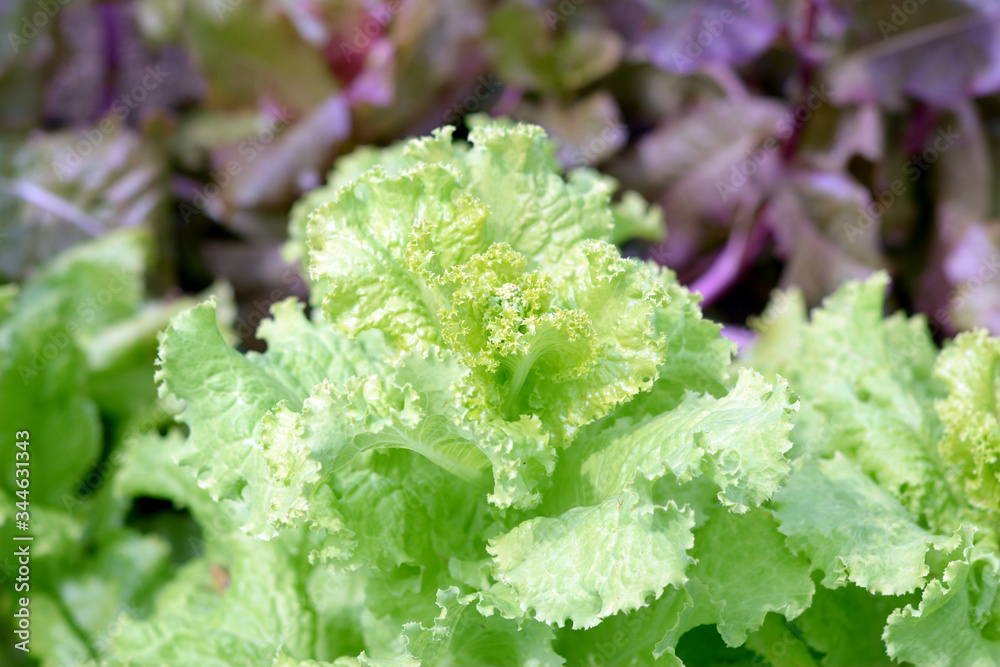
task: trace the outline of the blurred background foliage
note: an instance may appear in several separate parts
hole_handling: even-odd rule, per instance
[[[336,159],[363,144],[387,144],[483,112],[541,124],[562,143],[559,158],[568,166],[592,164],[663,207],[667,236],[646,229],[625,250],[663,262],[704,295],[707,311],[741,342],[748,335],[742,326],[775,286],[799,285],[812,305],[843,281],[885,267],[893,274],[895,306],[926,313],[940,336],[978,325],[1000,334],[1000,232],[997,220],[998,92],[1000,88],[1000,9],[978,0],[584,0],[487,2],[483,0],[137,0],[126,2],[63,0],[5,0],[0,23],[0,280],[19,281],[60,250],[118,227],[147,227],[156,242],[149,285],[161,296],[202,290],[218,278],[234,284],[246,340],[271,301],[305,289],[280,254],[290,206],[302,193],[320,184]]]

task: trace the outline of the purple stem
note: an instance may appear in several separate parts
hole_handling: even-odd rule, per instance
[[[919,101],[904,139],[904,149],[910,155],[915,155],[923,149],[927,139],[935,129],[940,113],[935,109]]]
[[[756,337],[755,332],[743,326],[734,324],[724,324],[721,331],[722,335],[737,344],[738,348],[738,352],[742,352],[748,346],[755,341]]]
[[[814,38],[818,14],[818,0],[808,0],[806,9],[805,28],[799,51],[799,69],[798,76],[800,105],[806,100],[815,70],[815,65],[812,60],[812,56],[808,51]],[[785,162],[790,162],[798,149],[804,123],[795,123],[793,131],[784,144],[782,152],[782,157]]]
[[[709,268],[691,284],[691,290],[702,294],[702,309],[716,302],[729,288],[735,282],[750,235],[745,230],[733,230],[730,235],[723,249],[716,257]]]
[[[193,201],[194,197],[200,192],[201,183],[193,178],[181,175],[175,175],[172,180],[171,187],[172,194],[177,198],[187,201]]]
[[[712,305],[734,285],[767,244],[769,233],[767,226],[759,223],[755,214],[754,221],[748,228],[738,227],[732,231],[723,249],[716,257],[709,268],[690,285],[691,290],[702,294],[702,309]]]
[[[104,2],[99,5],[99,13],[103,36],[102,47],[102,56],[104,73],[98,118],[102,117],[110,110],[113,103],[116,89],[116,82],[120,59],[120,44],[118,22],[119,8],[117,2]]]
[[[521,100],[524,92],[520,87],[514,86],[505,87],[499,98],[490,111],[491,115],[496,116],[504,116],[510,114]]]

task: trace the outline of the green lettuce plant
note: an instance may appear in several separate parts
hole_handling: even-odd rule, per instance
[[[815,589],[805,560],[788,550],[765,503],[787,476],[794,397],[781,377],[770,382],[751,370],[728,373],[732,348],[667,269],[622,257],[610,241],[615,228],[656,219],[634,196],[612,205],[613,181],[586,168],[560,174],[551,143],[537,126],[480,123],[465,141],[455,141],[449,128],[386,150],[361,154],[338,166],[329,186],[310,195],[293,218],[293,240],[313,285],[311,309],[291,300],[277,304],[259,330],[268,351],[242,354],[229,346],[217,327],[216,304],[208,301],[174,318],[161,341],[158,377],[163,397],[181,399],[188,436],[171,444],[188,481],[168,466],[153,466],[136,481],[181,504],[201,508],[203,553],[165,587],[148,619],[126,619],[110,646],[107,661],[124,664],[681,664],[676,645],[690,628],[714,624],[728,646],[762,646],[782,631],[779,613],[792,619],[806,608]],[[705,662],[694,643],[689,664]]]
[[[795,290],[775,300],[757,323],[761,336],[747,359],[757,368],[787,377],[799,394],[803,408],[794,417],[793,473],[770,503],[788,548],[806,557],[822,583],[811,608],[796,621],[810,647],[826,654],[823,665],[871,665],[912,664],[918,667],[1000,664],[1000,562],[996,521],[1000,503],[998,395],[1000,341],[979,330],[962,334],[938,351],[924,317],[883,316],[888,277],[880,273],[867,281],[847,283],[807,318],[802,295]]]
[[[0,286],[0,431],[6,434],[0,457],[0,541],[9,546],[0,557],[0,627],[5,640],[0,656],[2,664],[75,665],[101,656],[121,615],[138,616],[149,606],[159,586],[170,577],[172,548],[166,532],[142,529],[129,519],[138,495],[119,483],[128,480],[128,470],[140,470],[154,461],[143,461],[147,439],[158,440],[156,430],[172,423],[170,411],[159,403],[151,371],[157,352],[156,335],[174,315],[195,303],[195,299],[148,300],[145,285],[152,243],[144,229],[119,230],[75,246],[39,265],[25,282]],[[25,637],[14,638],[10,624],[21,597],[30,600],[32,631],[27,653],[13,647]],[[17,548],[30,545],[30,580],[22,575]],[[27,452],[15,447],[14,433],[29,432]],[[161,527],[182,529],[186,523],[176,516]],[[27,462],[28,475],[15,475],[16,464]],[[32,541],[14,542],[14,537],[31,536]],[[28,479],[26,487],[15,482]]]

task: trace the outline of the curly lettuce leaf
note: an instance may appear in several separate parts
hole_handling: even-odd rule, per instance
[[[533,268],[557,262],[565,249],[584,239],[610,239],[613,217],[609,204],[614,181],[588,169],[573,170],[564,179],[554,158],[554,145],[539,127],[526,125],[507,126],[495,122],[474,128],[469,137],[471,146],[452,141],[453,127],[437,129],[431,137],[416,139],[381,154],[371,169],[352,178],[354,168],[312,196],[311,204],[326,202],[308,214],[301,213],[295,220],[305,220],[307,241],[310,272],[315,280],[336,269],[323,259],[323,249],[337,250],[335,242],[344,234],[350,239],[362,234],[394,251],[393,256],[398,257],[412,228],[424,219],[440,228],[463,202],[434,201],[459,188],[479,210],[487,211],[481,246],[468,239],[467,256],[483,250],[493,242],[506,242],[528,258]],[[412,189],[426,190],[426,200],[411,199]],[[404,207],[397,212],[388,203],[393,201]]]
[[[559,667],[564,664],[563,658],[556,654],[552,647],[554,631],[542,623],[529,619],[519,623],[494,615],[485,617],[471,604],[478,596],[461,596],[457,587],[452,587],[437,592],[437,604],[441,611],[430,628],[416,622],[404,625],[403,633],[407,655],[416,659],[419,665],[467,664],[471,665],[496,660],[496,664],[533,665],[540,667]]]
[[[294,549],[295,535],[291,533],[279,540],[265,543],[235,532],[208,543],[206,554],[187,563],[159,594],[152,615],[142,620],[126,615],[120,619],[116,633],[111,637],[107,664],[228,665],[235,662],[252,665],[267,664],[282,656],[311,656],[315,632],[315,618],[303,591],[309,562]]]
[[[682,482],[704,475],[718,486],[718,501],[740,514],[767,500],[787,477],[789,466],[783,454],[790,448],[791,416],[798,406],[786,382],[780,378],[776,384],[767,383],[759,374],[744,370],[730,393],[718,400],[711,395],[690,393],[673,411],[635,423],[626,422],[606,432],[598,431],[592,438],[577,445],[578,470],[570,469],[575,493],[585,498],[604,498],[628,488],[638,480],[654,481],[669,473]]]
[[[662,335],[655,329],[654,316],[669,301],[661,283],[644,265],[623,258],[604,240],[610,232],[609,183],[588,171],[573,171],[565,181],[552,158],[552,147],[539,128],[497,124],[477,126],[470,135],[471,148],[453,142],[448,128],[387,154],[388,166],[377,165],[358,176],[349,172],[329,201],[308,215],[309,270],[323,295],[323,318],[352,338],[371,328],[382,331],[390,345],[405,354],[438,346],[452,352],[469,373],[457,367],[450,374],[457,396],[448,426],[442,422],[430,429],[412,413],[408,427],[463,441],[472,430],[493,467],[497,506],[530,506],[539,498],[527,469],[549,475],[555,458],[549,446],[565,445],[578,430],[652,385],[665,358]],[[471,458],[454,471],[467,480],[478,476],[479,456],[464,446]],[[358,453],[352,443],[321,445],[315,449]],[[307,428],[289,415],[284,415],[285,431]],[[516,489],[506,480],[522,477],[527,483]],[[335,459],[334,468],[348,461]]]
[[[703,584],[710,599],[719,606],[713,621],[728,646],[743,645],[749,632],[760,628],[769,612],[779,612],[788,620],[795,619],[810,606],[815,588],[809,574],[809,562],[789,550],[775,520],[766,508],[757,508],[744,515],[716,509],[704,526],[695,531],[695,547],[691,555],[698,561],[688,574]]]
[[[510,422],[523,414],[536,414],[558,435],[571,437],[575,429],[599,417],[648,386],[656,378],[656,367],[663,357],[662,343],[650,323],[650,316],[667,298],[641,265],[620,258],[609,244],[573,237],[562,241],[559,227],[537,248],[540,229],[522,230],[524,211],[500,212],[518,220],[515,227],[463,189],[453,170],[437,164],[411,168],[396,178],[387,178],[376,170],[341,190],[336,200],[314,212],[310,239],[313,276],[330,284],[324,302],[324,317],[351,337],[371,328],[382,330],[392,346],[405,351],[419,346],[445,345],[457,351],[485,395],[484,408]],[[561,223],[579,217],[571,197],[546,214]],[[561,246],[565,251],[543,271],[538,270],[539,255]]]
[[[269,344],[267,353],[242,355],[228,345],[218,327],[214,300],[190,309],[175,318],[161,339],[158,377],[163,397],[172,396],[184,401],[185,407],[177,418],[188,426],[192,434],[177,452],[178,462],[193,469],[200,484],[216,501],[233,503],[247,523],[247,531],[268,536],[268,513],[274,497],[280,496],[282,480],[274,480],[254,433],[264,415],[283,400],[300,407],[318,378],[345,380],[359,372],[374,369],[372,360],[381,358],[384,344],[379,336],[368,336],[359,342],[350,341],[335,332],[319,328],[306,319],[300,306],[289,300],[275,307],[273,324],[263,323],[260,334]]]
[[[649,263],[650,268],[664,287],[668,297],[666,304],[656,309],[653,322],[656,331],[665,338],[665,346],[668,351],[658,369],[658,377],[649,391],[637,395],[633,400],[616,411],[616,416],[635,415],[655,416],[675,408],[689,391],[707,393],[720,398],[732,387],[730,363],[736,346],[730,340],[720,335],[721,325],[704,318],[699,305],[700,296],[679,284],[673,272]]]
[[[472,380],[485,397],[482,408],[513,422],[521,415],[536,415],[554,432],[570,440],[578,428],[608,413],[611,409],[651,385],[663,355],[662,338],[657,334],[650,318],[667,299],[642,265],[621,258],[611,245],[589,240],[570,252],[552,273],[524,272],[525,259],[500,243],[445,278],[454,285],[450,307],[441,311],[445,338],[473,370]]]
[[[944,393],[932,373],[936,352],[925,323],[919,317],[907,320],[899,315],[883,316],[888,277],[882,272],[863,282],[848,282],[812,313],[811,323],[792,316],[800,302],[794,296],[786,301],[786,314],[777,309],[759,322],[785,322],[780,326],[764,326],[761,343],[746,356],[749,363],[763,372],[781,372],[804,399],[805,409],[797,416],[793,435],[801,453],[811,452],[827,456],[839,451],[853,460],[884,489],[901,501],[909,512],[926,518],[935,529],[955,530],[958,500],[945,480],[945,467],[937,448],[942,428],[932,402]],[[788,343],[780,356],[768,352],[780,344],[765,342],[778,336]]]
[[[796,417],[794,436],[800,457],[787,484],[772,499],[774,514],[791,550],[806,557],[829,589],[800,620],[808,643],[825,654],[824,665],[879,664],[881,648],[893,659],[916,665],[993,664],[997,659],[995,635],[996,539],[993,516],[996,507],[995,440],[997,343],[981,331],[961,335],[938,355],[924,320],[882,315],[887,277],[880,274],[867,281],[846,284],[807,320],[801,299],[796,294],[774,302],[756,324],[762,338],[748,357],[757,367],[787,374],[800,392],[805,407]],[[844,617],[833,600],[863,608],[868,620]],[[865,640],[849,651],[838,638],[864,631]],[[881,642],[869,629],[888,616]],[[868,599],[862,588],[879,596]],[[971,535],[978,530],[975,548]]]
[[[556,457],[548,435],[536,418],[524,418],[510,422],[499,420],[481,422],[468,420],[470,395],[458,386],[469,371],[447,352],[432,347],[422,353],[408,353],[396,359],[381,375],[357,376],[338,386],[326,380],[316,385],[298,413],[282,402],[262,418],[259,435],[266,459],[275,476],[285,484],[284,512],[275,508],[272,519],[288,521],[301,514],[308,496],[364,452],[390,448],[413,450],[475,488],[483,489],[492,468],[494,487],[490,500],[499,507],[532,506],[539,500],[539,486],[551,474]]]
[[[944,427],[944,434],[939,445],[941,456],[951,467],[956,483],[962,486],[971,503],[982,510],[1000,511],[1000,405],[998,386],[1000,379],[1000,341],[980,330],[961,334],[940,355],[935,366],[934,374],[948,389],[948,396],[937,401],[936,408]]]
[[[262,545],[310,597],[305,624],[334,632],[306,629],[286,646],[262,646],[216,616],[198,618],[237,646],[235,655],[283,664],[425,664],[481,662],[482,647],[541,664],[560,664],[562,632],[596,632],[634,614],[657,619],[644,654],[669,661],[682,635],[700,624],[718,625],[725,640],[738,645],[774,612],[797,616],[813,593],[805,561],[788,550],[767,509],[760,508],[787,476],[792,414],[798,405],[786,382],[745,371],[731,383],[728,369],[732,348],[670,272],[623,257],[608,241],[612,230],[611,181],[583,169],[564,178],[539,127],[475,123],[468,144],[453,141],[450,129],[350,161],[295,214],[313,283],[314,315],[306,319],[301,306],[286,301],[260,329],[268,351],[241,355],[226,344],[211,302],[178,315],[162,339],[159,379],[163,396],[181,398],[190,435],[175,455],[220,508],[224,526],[269,540]],[[220,647],[185,630],[156,652],[183,648],[211,665]],[[277,581],[269,597],[248,588],[228,605],[299,605]],[[244,556],[220,554],[218,543],[244,544],[245,536],[226,532],[204,545],[232,572]],[[134,636],[167,637],[165,616],[159,610]],[[168,492],[191,493],[180,479],[157,473],[147,483]],[[770,567],[740,561],[741,550],[767,550]],[[323,603],[312,592],[316,577],[329,581]],[[177,610],[195,600],[179,581]],[[122,658],[143,648],[138,640],[121,651]]]
[[[966,530],[963,536],[963,556],[949,563],[940,579],[929,583],[918,606],[909,605],[891,613],[883,635],[889,655],[897,661],[906,661],[918,667],[940,667],[958,664],[976,667],[996,664],[1000,658],[1000,646],[995,629],[1000,609],[1000,562],[995,553],[975,554],[972,545],[972,531]]]
[[[930,569],[927,563],[928,553],[933,549],[947,553],[958,546],[953,538],[936,535],[921,527],[898,501],[867,476],[850,460],[838,453],[832,459],[813,461],[805,458],[773,500],[781,532],[788,536],[788,544],[795,552],[806,554],[813,566],[824,572],[823,585],[832,588],[844,585],[849,581],[881,595],[900,595],[924,587]]]
[[[645,606],[647,597],[658,598],[667,586],[681,586],[686,579],[684,572],[690,561],[686,551],[693,546],[693,516],[672,503],[660,506],[634,492],[627,492],[616,498],[610,498],[596,506],[575,508],[558,517],[538,517],[493,540],[488,548],[495,562],[494,574],[507,589],[522,611],[543,622],[561,625],[571,619],[574,628],[589,628],[619,611],[629,611]]]

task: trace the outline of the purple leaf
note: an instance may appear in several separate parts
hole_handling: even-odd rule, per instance
[[[646,25],[653,24],[644,34],[637,35],[641,45],[640,51],[656,66],[681,74],[689,74],[710,63],[722,63],[737,66],[746,64],[768,49],[782,31],[781,17],[771,0],[675,0],[670,2],[645,2]]]
[[[834,100],[840,104],[857,104],[875,102],[894,111],[903,109],[907,98],[916,99],[938,108],[952,108],[965,99],[981,96],[1000,90],[1000,11],[965,14],[948,20],[904,31],[886,33],[888,39],[859,49],[831,65],[829,77],[834,89]]]

